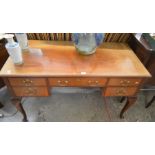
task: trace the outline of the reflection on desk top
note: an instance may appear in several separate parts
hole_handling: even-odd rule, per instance
[[[59,76],[84,76],[88,77],[90,76],[99,77],[97,76],[108,77],[150,77],[149,73],[134,53],[128,46],[127,44],[121,43],[104,43],[99,47],[97,48],[96,53],[88,56],[81,55],[76,52],[75,48],[71,42],[60,41],[56,42],[48,41],[44,41],[30,40],[29,45],[30,49],[23,52],[24,65],[18,66],[14,65],[10,57],[8,59],[0,72],[0,76],[10,77],[17,76],[15,77],[28,76],[36,77],[39,76],[49,76],[54,77]]]

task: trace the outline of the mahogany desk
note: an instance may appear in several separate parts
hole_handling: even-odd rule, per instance
[[[12,102],[16,107],[23,115],[23,121],[27,121],[27,117],[25,112],[21,104],[22,97],[41,96],[49,96],[50,92],[49,90],[53,87],[101,87],[102,95],[106,97],[109,96],[126,96],[128,100],[120,113],[120,117],[122,118],[124,113],[136,100],[136,94],[138,93],[139,89],[143,82],[143,80],[151,76],[149,72],[145,68],[131,49],[126,44],[120,43],[104,43],[97,49],[96,53],[92,55],[86,56],[81,55],[76,52],[74,47],[71,42],[66,42],[38,41],[31,40],[29,43],[30,48],[35,48],[40,49],[40,51],[30,50],[23,52],[24,64],[20,66],[15,66],[9,56],[0,73],[0,77],[3,77],[6,84],[12,96]]]

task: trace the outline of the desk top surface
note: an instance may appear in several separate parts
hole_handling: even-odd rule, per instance
[[[71,42],[62,42],[60,41],[56,42],[48,41],[44,41],[30,40],[29,45],[30,49],[23,52],[24,65],[18,66],[14,65],[12,61],[9,57],[0,72],[0,76],[11,77],[29,76],[33,77],[52,76],[81,76],[88,76],[119,77],[150,77],[149,73],[131,49],[126,44],[120,43],[104,43],[99,47],[97,48],[96,53],[88,56],[83,56],[76,52],[75,48]]]

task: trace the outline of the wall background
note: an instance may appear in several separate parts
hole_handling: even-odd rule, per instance
[[[71,33],[27,33],[28,39],[31,40],[55,40],[66,41],[70,41],[71,39]],[[106,33],[105,36],[104,41],[107,42],[127,42],[130,37],[131,34],[129,33]]]

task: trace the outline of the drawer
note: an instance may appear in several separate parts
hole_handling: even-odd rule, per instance
[[[49,82],[50,86],[66,86],[70,87],[68,86],[73,87],[71,86],[75,87],[73,86],[86,87],[100,87],[105,86],[107,79],[105,78],[89,78],[85,77],[83,78],[79,78],[75,77],[77,78],[49,78]]]
[[[46,79],[44,78],[8,78],[9,81],[12,86],[46,86]]]
[[[104,94],[102,95],[107,96],[132,96],[136,93],[138,88],[136,87],[108,87],[104,90],[106,91],[102,93]]]
[[[138,86],[141,82],[142,79],[140,78],[110,78],[108,84],[108,86]]]
[[[13,90],[16,96],[49,96],[48,89],[47,87],[13,87]]]

